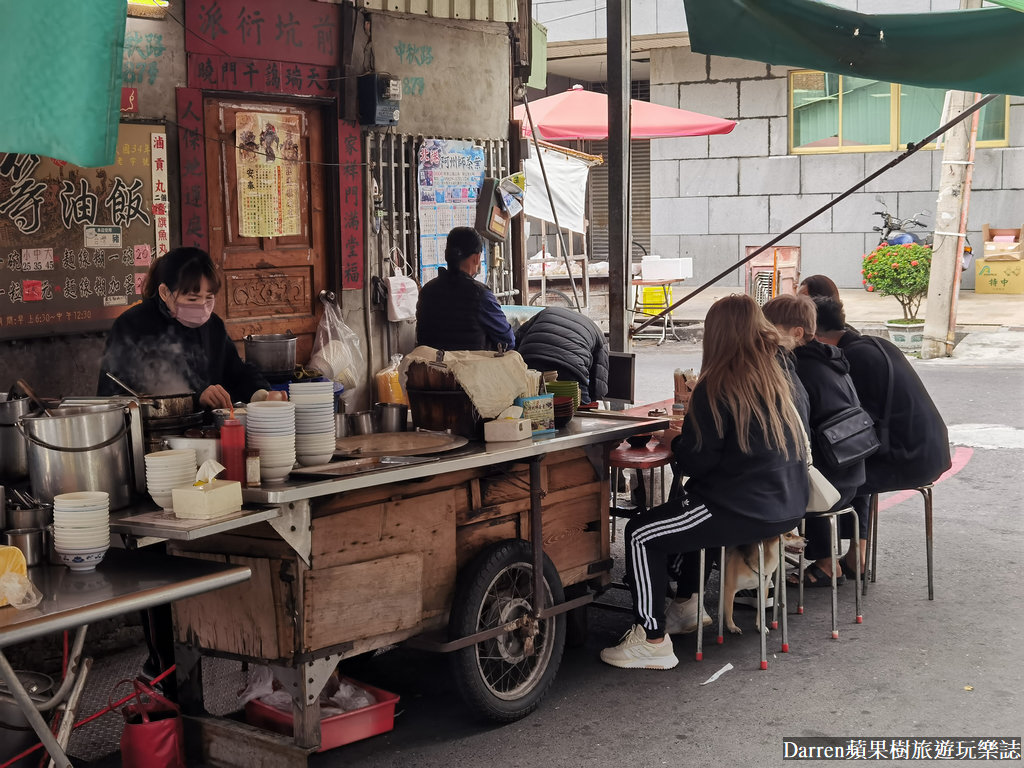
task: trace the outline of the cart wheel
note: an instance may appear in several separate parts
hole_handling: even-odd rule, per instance
[[[529,306],[553,306],[571,308],[575,308],[575,302],[569,295],[557,290],[548,289],[543,293],[537,293],[530,297]]]
[[[566,646],[570,648],[579,648],[585,646],[588,638],[589,627],[587,605],[566,612]],[[566,600],[572,600],[590,592],[586,584],[578,584],[565,588]]]
[[[511,722],[527,715],[537,707],[557,673],[565,643],[565,614],[529,622],[520,628],[455,652],[453,656],[454,675],[461,695],[468,705],[481,716],[496,722]],[[528,616],[533,609],[532,591],[533,569],[530,543],[522,540],[506,540],[486,548],[467,566],[459,582],[450,619],[450,631],[453,638],[462,637]],[[549,558],[544,556],[544,605],[562,602],[564,598],[559,576]]]

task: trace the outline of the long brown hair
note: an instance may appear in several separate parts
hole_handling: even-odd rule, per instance
[[[779,351],[779,335],[753,299],[747,295],[733,294],[717,301],[711,306],[705,319],[702,368],[698,381],[705,388],[716,430],[720,438],[725,434],[722,407],[731,415],[735,425],[739,448],[743,453],[750,454],[750,428],[752,418],[759,425],[769,446],[790,458],[789,444],[796,445],[798,453],[803,454],[799,418],[793,404],[791,382],[777,359]],[[698,446],[700,441],[699,426],[697,432]]]

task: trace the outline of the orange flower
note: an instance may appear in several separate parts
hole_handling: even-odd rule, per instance
[[[868,286],[867,289],[869,292],[873,292],[874,290],[874,286]]]
[[[910,262],[911,266],[917,267],[919,263],[918,260],[913,260]]]

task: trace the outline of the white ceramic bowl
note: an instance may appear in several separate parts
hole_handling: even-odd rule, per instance
[[[57,554],[61,561],[73,571],[93,571],[104,558],[107,547],[100,550],[91,552],[84,551],[82,552],[65,552],[58,549]]]
[[[301,453],[297,455],[297,461],[302,466],[314,466],[329,463],[333,456],[333,451],[321,454],[305,454]]]

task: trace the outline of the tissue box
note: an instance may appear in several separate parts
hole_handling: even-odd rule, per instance
[[[484,423],[484,438],[486,442],[505,442],[523,440],[532,436],[532,423],[530,419],[524,418],[499,418]]]
[[[518,397],[513,403],[523,408],[523,418],[531,421],[533,434],[555,432],[554,420],[553,395],[548,394],[529,397]]]
[[[192,519],[211,519],[239,511],[242,506],[241,484],[237,481],[230,481],[215,479],[203,485],[172,489],[172,503],[175,516],[179,518]]]

